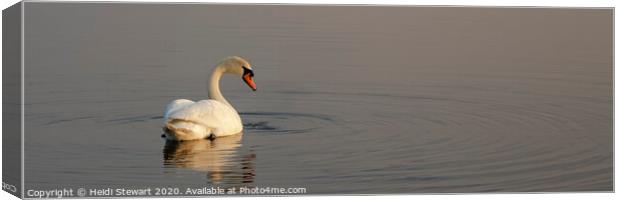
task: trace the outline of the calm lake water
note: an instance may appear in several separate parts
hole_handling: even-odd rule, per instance
[[[112,187],[197,187],[214,186],[305,187],[310,194],[381,193],[510,192],[611,191],[613,187],[612,9],[526,8],[313,6],[166,4],[43,3],[27,2],[25,17],[25,95],[26,99],[25,172],[26,190],[69,187],[103,188]],[[208,75],[219,59],[231,55],[243,56],[253,63],[258,91],[253,92],[236,76],[224,76],[221,91],[240,113],[246,129],[242,135],[218,139],[175,143],[162,140],[162,115],[167,102],[180,98],[195,100],[206,99]]]

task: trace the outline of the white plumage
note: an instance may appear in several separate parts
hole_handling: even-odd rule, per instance
[[[250,64],[242,58],[234,56],[223,59],[213,71],[209,88],[209,99],[196,102],[185,99],[178,99],[173,101],[166,106],[164,117],[165,124],[164,129],[166,138],[170,140],[191,140],[220,137],[237,134],[242,132],[243,128],[241,120],[237,112],[228,101],[224,98],[219,89],[219,79],[224,73],[241,74],[244,81],[255,91],[256,87],[252,79],[253,73]]]

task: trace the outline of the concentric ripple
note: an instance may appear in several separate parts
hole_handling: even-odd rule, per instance
[[[337,121],[328,116],[299,113],[275,112],[242,112],[240,114],[244,121],[244,129],[247,131],[259,133],[286,134],[308,133],[318,131],[323,128],[330,126]]]
[[[302,177],[322,183],[322,179],[329,179],[339,183],[351,184],[353,188],[374,188],[370,183],[358,180],[372,179],[393,186],[395,191],[406,190],[425,192],[452,192],[475,191],[483,192],[516,191],[568,191],[572,188],[606,189],[611,180],[601,181],[611,170],[610,144],[597,135],[610,133],[610,113],[596,111],[606,106],[608,102],[598,100],[585,102],[577,98],[566,98],[561,94],[542,95],[526,93],[514,93],[484,88],[462,93],[445,93],[437,91],[458,91],[459,87],[445,86],[441,87],[420,85],[410,90],[417,92],[393,90],[389,93],[381,92],[357,92],[285,91],[267,95],[265,101],[278,105],[287,102],[296,102],[290,110],[306,110],[308,114],[301,112],[253,112],[241,113],[247,134],[309,133],[301,137],[308,141],[320,141],[321,149],[310,148],[310,152],[316,151],[324,153],[316,158],[296,158],[305,163],[321,163],[314,172],[321,173],[321,169],[347,169],[346,172],[335,173],[324,176],[307,175]],[[290,168],[308,168],[308,166],[294,165]],[[299,147],[291,147],[286,151],[293,151]],[[275,95],[281,99],[268,98]]]

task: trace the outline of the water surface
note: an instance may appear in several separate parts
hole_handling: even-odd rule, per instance
[[[513,192],[609,191],[613,189],[612,61],[612,9],[527,8],[383,7],[251,5],[81,4],[27,2],[25,35],[26,147],[25,172],[26,188],[164,186],[187,187],[222,186],[304,187],[312,194],[337,193]],[[245,128],[244,133],[233,137],[180,143],[168,142],[160,138],[163,109],[168,102],[180,98],[196,100],[205,99],[209,72],[219,59],[231,55],[239,55],[250,59],[254,66],[258,91],[252,93],[237,76],[223,77],[222,92],[241,114]]]

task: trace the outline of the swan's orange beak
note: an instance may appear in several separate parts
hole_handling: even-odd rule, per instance
[[[257,89],[256,85],[252,78],[253,78],[254,75],[252,70],[245,68],[244,67],[244,72],[242,78],[247,85],[254,91],[258,90]]]

